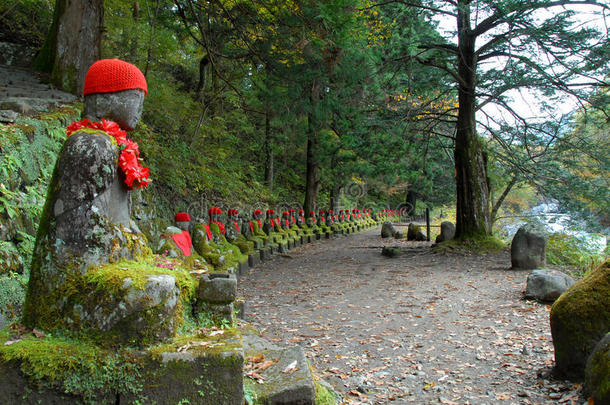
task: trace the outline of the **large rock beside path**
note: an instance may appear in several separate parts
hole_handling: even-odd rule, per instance
[[[586,362],[596,345],[610,330],[610,258],[598,268],[593,271],[587,276],[577,282],[563,294],[559,298],[552,306],[550,316],[550,323],[555,351],[556,368],[559,374],[574,380],[583,380]]]
[[[595,404],[610,404],[610,331],[598,344],[594,349],[587,362],[585,372],[585,392],[593,398]]]
[[[385,222],[382,224],[381,233],[381,237],[383,238],[394,237],[394,236],[397,232],[396,228],[394,226],[391,222]]]
[[[528,275],[525,298],[534,299],[545,302],[553,302],[564,292],[575,283],[574,279],[566,274],[556,270],[546,269],[535,269]]]
[[[448,221],[443,221],[440,227],[441,231],[439,235],[437,237],[435,241],[437,243],[448,241],[454,238],[456,230],[455,226],[452,222]]]
[[[413,223],[410,223],[408,227],[407,238],[408,241],[426,241],[427,237],[425,233],[421,228],[420,226]]]
[[[532,269],[541,268],[546,265],[546,249],[547,235],[545,230],[541,224],[531,223],[523,226],[519,229],[513,238],[511,245],[511,259],[512,267],[516,269]]]

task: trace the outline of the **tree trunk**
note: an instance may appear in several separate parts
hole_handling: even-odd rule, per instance
[[[273,192],[274,180],[274,158],[272,141],[271,137],[270,120],[268,111],[265,115],[265,130],[264,149],[266,161],[265,168],[265,181],[269,188],[269,192]]]
[[[317,123],[314,116],[315,106],[319,98],[319,90],[315,79],[311,86],[310,101],[310,111],[308,115],[307,148],[306,157],[306,181],[304,207],[307,216],[310,211],[316,211],[316,201],[319,188],[319,177],[318,144],[319,144]]]
[[[34,67],[43,71],[50,72],[52,82],[64,90],[81,96],[83,88],[85,75],[91,65],[101,58],[101,43],[103,24],[103,0],[56,0],[53,23],[40,53],[35,62]]]
[[[415,214],[417,196],[416,192],[410,189],[407,192],[406,197],[405,204],[406,202],[407,211],[406,215],[412,218]]]
[[[470,24],[470,9],[469,0],[458,0],[458,74],[461,79],[458,90],[459,108],[457,123],[455,150],[456,188],[457,192],[456,237],[466,237],[476,235],[491,235],[491,221],[489,207],[489,187],[487,177],[486,161],[482,145],[476,133],[475,114],[475,104],[476,72],[477,64],[475,52],[475,38],[472,34]]]

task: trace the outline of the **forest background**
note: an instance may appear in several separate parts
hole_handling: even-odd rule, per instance
[[[170,224],[175,212],[185,210],[200,217],[211,204],[244,211],[270,206],[286,209],[408,208],[414,216],[429,207],[436,218],[457,220],[460,236],[490,235],[498,218],[514,216],[545,200],[554,200],[574,218],[583,219],[592,232],[610,227],[610,158],[608,72],[610,45],[606,22],[608,5],[593,1],[419,1],[213,0],[94,0],[103,13],[100,48],[102,58],[119,58],[135,64],[145,73],[149,88],[142,121],[133,135],[153,176],[153,187],[135,196],[141,206],[154,206],[155,225],[147,230],[150,236]],[[52,167],[63,137],[61,129],[43,129],[50,140],[29,151],[19,144],[31,126],[47,125],[40,121],[2,127],[0,208],[6,221],[22,216],[25,222],[36,224]],[[78,95],[77,73],[58,69],[53,50],[59,15],[67,0],[5,0],[0,3],[0,41],[24,44],[39,51],[34,67],[49,74],[49,80]],[[26,268],[35,233],[35,224],[2,242],[4,250],[19,250]],[[32,160],[38,164],[35,184],[20,181]],[[525,94],[533,116],[526,116],[517,94]],[[576,108],[565,114],[566,96]],[[570,8],[570,4],[586,5],[586,9]]]

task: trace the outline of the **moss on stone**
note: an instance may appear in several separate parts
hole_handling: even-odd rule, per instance
[[[605,336],[595,348],[595,349],[587,361],[585,377],[585,391],[594,398],[595,403],[605,404],[610,402],[610,331]]]
[[[507,246],[499,239],[494,236],[488,236],[474,235],[472,236],[465,236],[436,244],[435,249],[452,251],[458,251],[472,253],[480,253],[480,254],[500,251]]]
[[[100,396],[108,393],[121,392],[127,392],[136,393],[141,387],[137,380],[139,373],[139,366],[134,357],[125,352],[119,352],[108,350],[87,342],[49,336],[38,338],[31,336],[26,336],[21,340],[9,345],[4,344],[8,336],[4,333],[0,341],[0,361],[18,365],[21,371],[35,387],[41,385],[82,398],[85,403],[97,403]]]
[[[610,329],[610,259],[607,259],[602,265],[577,282],[557,299],[551,309],[550,317],[551,329],[555,351],[555,358],[557,370],[566,377],[579,380],[583,378],[586,361],[595,346],[605,335]]]

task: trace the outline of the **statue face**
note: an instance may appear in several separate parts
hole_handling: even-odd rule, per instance
[[[96,93],[85,96],[85,116],[90,119],[97,120],[103,118],[114,121],[125,131],[130,131],[134,129],[141,118],[145,94],[143,90],[135,89],[121,91],[110,93]]]

